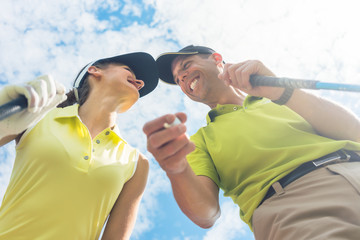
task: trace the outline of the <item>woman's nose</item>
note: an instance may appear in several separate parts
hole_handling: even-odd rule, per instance
[[[135,83],[138,90],[139,90],[145,86],[143,85],[145,85],[143,81],[138,79],[135,79]]]

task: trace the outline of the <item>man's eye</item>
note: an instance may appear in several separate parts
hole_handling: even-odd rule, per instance
[[[183,69],[187,69],[190,65],[190,62],[186,62],[183,66]]]

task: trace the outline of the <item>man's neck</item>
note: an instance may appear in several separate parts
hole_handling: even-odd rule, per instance
[[[220,97],[218,98],[216,102],[206,104],[212,109],[215,108],[218,104],[223,105],[230,104],[234,104],[242,106],[247,95],[243,92],[241,90],[230,87],[229,91],[222,93]]]

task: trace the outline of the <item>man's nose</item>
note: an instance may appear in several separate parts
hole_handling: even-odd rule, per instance
[[[186,78],[188,74],[188,72],[186,71],[180,71],[178,77],[179,75],[179,81],[184,82],[184,81]]]

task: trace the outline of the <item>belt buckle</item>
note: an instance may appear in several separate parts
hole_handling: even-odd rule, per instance
[[[315,166],[317,167],[334,163],[346,162],[349,161],[349,160],[351,156],[344,151],[340,151],[342,150],[335,152],[327,155],[318,159],[312,161]]]

